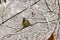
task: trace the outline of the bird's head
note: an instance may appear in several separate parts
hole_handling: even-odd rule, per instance
[[[25,20],[25,18],[23,18],[23,23]]]

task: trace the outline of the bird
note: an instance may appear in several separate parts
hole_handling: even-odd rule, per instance
[[[25,18],[24,17],[22,23],[23,29],[29,26],[31,26],[31,23],[29,22],[30,21]]]
[[[27,26],[32,26],[30,22],[28,22],[30,21],[25,18],[24,17],[21,23],[21,25],[24,26],[20,29],[16,31],[16,33],[23,29],[29,27]]]

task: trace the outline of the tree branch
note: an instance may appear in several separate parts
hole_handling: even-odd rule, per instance
[[[1,4],[1,0],[0,0],[0,4]]]
[[[52,11],[49,7],[46,0],[45,1],[46,5],[50,12],[52,12]]]

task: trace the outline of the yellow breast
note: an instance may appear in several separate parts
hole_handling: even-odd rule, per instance
[[[22,26],[24,27],[28,27],[30,24],[31,23],[27,20],[24,21],[26,22],[22,22]]]

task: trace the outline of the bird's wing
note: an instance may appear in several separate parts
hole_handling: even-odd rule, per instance
[[[29,21],[27,19],[27,24],[30,25],[31,25]]]

